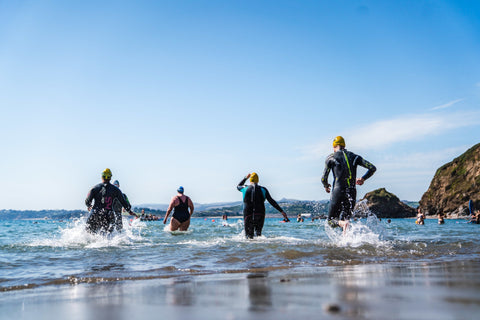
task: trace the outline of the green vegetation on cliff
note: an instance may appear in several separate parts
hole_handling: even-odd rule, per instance
[[[477,207],[480,203],[480,143],[473,146],[460,156],[438,168],[432,180],[428,189],[424,194],[420,202],[421,208],[428,214],[432,215],[440,213],[444,214],[465,215],[468,200],[473,200]]]
[[[385,188],[381,188],[370,192],[365,195],[364,199],[366,199],[369,210],[381,218],[400,218],[415,217],[415,209],[401,201],[399,199],[397,196],[389,192]]]

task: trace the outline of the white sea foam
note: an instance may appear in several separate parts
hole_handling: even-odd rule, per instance
[[[252,239],[247,239],[243,230],[237,234],[230,236],[221,236],[203,240],[200,240],[192,238],[186,239],[183,241],[179,241],[178,244],[183,245],[188,245],[198,247],[204,247],[204,248],[217,246],[222,245],[230,245],[238,243],[248,243],[283,244],[293,244],[304,243],[308,242],[307,240],[286,236],[271,236],[273,237],[263,235]]]
[[[123,219],[123,228],[122,232],[115,231],[108,235],[92,234],[87,231],[85,227],[86,222],[86,218],[81,218],[73,221],[64,228],[59,228],[59,234],[47,235],[47,237],[33,240],[29,245],[34,246],[59,247],[73,247],[77,246],[89,248],[95,248],[108,247],[123,246],[142,239],[140,233],[145,224],[138,219],[132,220]]]
[[[231,241],[238,242],[245,242],[249,243],[253,242],[270,243],[280,243],[285,244],[287,243],[294,244],[302,242],[306,242],[306,240],[293,237],[289,236],[266,236],[264,233],[263,235],[258,237],[254,237],[253,239],[247,239],[245,236],[245,232],[242,230],[241,232],[229,238]]]
[[[181,241],[177,244],[187,245],[190,245],[196,247],[208,248],[224,244],[228,243],[226,242],[228,241],[224,238],[212,238],[214,239],[204,240],[193,240],[195,239],[189,240]]]
[[[362,245],[368,244],[376,246],[383,246],[387,244],[388,233],[386,229],[376,216],[376,215],[369,210],[366,204],[366,200],[358,202],[353,217],[367,217],[359,220],[355,219],[349,223],[349,226],[345,232],[343,232],[341,227],[331,228],[327,222],[324,223],[325,229],[325,233],[332,243],[338,246],[343,246],[358,247]]]
[[[237,219],[235,222],[231,223],[230,223],[226,221],[222,221],[222,226],[227,227],[239,229],[239,228],[243,228],[243,219]]]
[[[169,233],[173,235],[184,235],[193,233],[194,230],[191,228],[190,228],[186,231],[177,230],[173,231],[170,230],[170,225],[168,224],[164,226],[163,231]]]

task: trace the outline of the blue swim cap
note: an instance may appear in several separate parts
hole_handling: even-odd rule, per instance
[[[177,193],[178,192],[183,194],[184,193],[184,189],[183,186],[181,186],[177,189]]]
[[[120,181],[116,180],[113,182],[113,186],[114,185],[118,187],[120,186],[119,182]]]

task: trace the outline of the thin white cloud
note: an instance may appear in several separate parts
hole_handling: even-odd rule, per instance
[[[405,154],[401,155],[397,154],[393,155],[389,154],[384,154],[384,156],[375,163],[384,170],[392,172],[389,174],[399,173],[403,175],[406,174],[401,169],[415,170],[421,172],[430,172],[436,169],[442,165],[453,160],[453,159],[466,151],[470,146],[465,145],[461,146],[453,147],[440,150],[436,150],[428,152],[418,152]]]
[[[378,121],[362,128],[358,128],[351,136],[349,144],[364,148],[382,147],[390,145],[398,142],[413,141],[417,140],[421,137],[425,137],[439,134],[457,128],[480,124],[480,112],[464,112],[452,114],[435,114],[413,115],[403,116],[395,119]]]
[[[454,105],[459,102],[463,101],[465,99],[457,99],[452,101],[451,101],[442,105],[437,106],[430,109],[431,110],[436,110],[445,109],[450,107]]]
[[[412,115],[407,115],[392,119],[378,121],[362,127],[353,128],[351,131],[342,133],[351,149],[358,150],[380,148],[392,145],[396,143],[410,141],[422,140],[429,136],[438,135],[453,129],[458,128],[476,125],[480,125],[480,112],[471,112]],[[322,158],[332,152],[331,145],[332,137],[326,137],[321,143],[314,146],[309,146],[302,148],[303,158]]]
[[[412,153],[408,152],[401,154],[390,155],[385,153],[375,160],[375,164],[378,170],[369,185],[370,190],[377,187],[387,187],[387,190],[394,193],[402,199],[419,200],[427,189],[437,169],[441,166],[451,161],[466,151],[470,146],[465,145],[454,147],[430,151],[425,151]]]

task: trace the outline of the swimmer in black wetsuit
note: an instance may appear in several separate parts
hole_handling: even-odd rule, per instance
[[[264,224],[265,214],[265,199],[277,210],[284,216],[286,222],[290,222],[286,214],[283,210],[271,196],[266,188],[259,185],[258,184],[259,179],[256,173],[246,175],[248,176],[241,180],[237,187],[237,189],[243,193],[243,197],[244,207],[243,211],[244,215],[244,222],[245,234],[247,238],[253,238],[255,232],[255,236],[261,236],[262,229]],[[249,177],[251,184],[248,186],[244,186],[244,184]]]
[[[113,203],[116,198],[124,208],[131,213],[131,206],[125,199],[121,191],[116,187],[110,183],[112,175],[111,170],[107,168],[102,172],[102,182],[91,189],[86,198],[85,203],[88,208],[90,215],[87,220],[86,225],[87,230],[92,233],[111,233],[115,227],[115,214],[113,210]],[[94,201],[93,208],[92,205],[92,201]]]
[[[123,206],[117,198],[115,198],[112,206],[114,211],[115,217],[115,228],[117,231],[121,231],[123,227],[122,218],[122,210]],[[115,180],[112,184],[118,188],[120,188],[119,180]],[[126,194],[122,193],[124,198],[126,202],[130,204],[130,203]]]
[[[358,155],[345,149],[345,142],[342,136],[338,136],[333,140],[334,153],[328,156],[325,162],[325,169],[322,178],[322,182],[327,193],[330,193],[330,185],[328,182],[328,177],[331,170],[334,178],[333,187],[328,214],[328,222],[332,227],[341,226],[345,232],[348,225],[348,220],[351,216],[356,202],[356,184],[363,185],[364,181],[373,175],[376,170],[375,166]],[[369,170],[360,178],[356,179],[357,166],[361,166]]]
[[[187,231],[190,224],[190,218],[194,211],[194,206],[192,200],[184,194],[184,188],[181,186],[177,189],[178,195],[173,197],[167,210],[163,223],[166,224],[167,219],[173,209],[174,212],[170,221],[170,231],[175,231],[179,229],[181,231]]]

